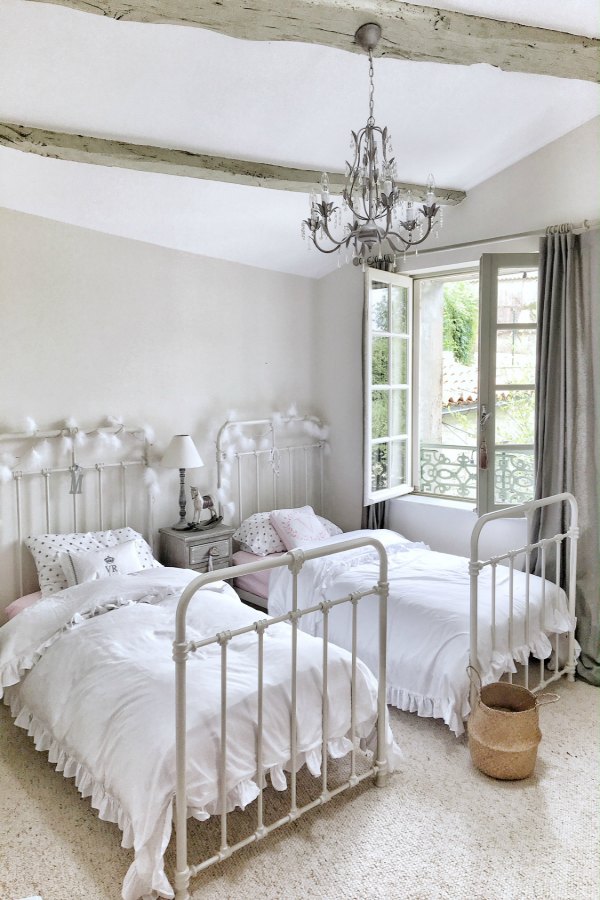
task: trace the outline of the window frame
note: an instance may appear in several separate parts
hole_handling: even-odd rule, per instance
[[[500,269],[511,268],[539,268],[539,253],[499,253],[495,254],[482,254],[479,265],[480,275],[480,301],[479,359],[488,358],[489,366],[479,366],[478,379],[478,411],[477,448],[485,438],[487,449],[487,469],[477,467],[477,497],[476,510],[478,515],[506,508],[514,504],[506,503],[496,504],[495,486],[496,464],[496,412],[495,391],[503,386],[496,383],[498,312],[498,278]],[[510,385],[512,390],[533,389],[535,398],[535,383]],[[482,409],[484,405],[490,416],[484,430],[482,426]],[[533,443],[526,445],[506,445],[515,450],[534,448]],[[528,326],[523,326],[523,330],[535,328],[537,336],[538,321],[536,316],[536,322]]]
[[[364,483],[363,487],[365,505],[411,493],[435,501],[472,506],[478,515],[509,507],[511,503],[499,504],[495,502],[496,425],[495,418],[497,311],[499,270],[507,268],[539,268],[539,254],[533,252],[482,254],[479,260],[447,268],[410,274],[399,274],[368,268],[365,275],[364,384]],[[435,278],[456,280],[469,275],[477,275],[479,280],[479,313],[477,435],[476,453],[477,459],[484,434],[481,425],[481,413],[483,405],[490,414],[485,431],[488,462],[487,470],[477,467],[476,496],[474,500],[433,494],[420,490],[420,463],[418,417],[420,386],[419,377],[420,355],[420,318],[418,282]],[[371,458],[372,436],[371,398],[372,382],[372,341],[370,287],[373,281],[404,286],[408,288],[408,345],[409,359],[407,413],[407,482],[399,486],[375,491],[371,487]],[[511,385],[515,390],[521,387],[535,390],[535,385]],[[529,449],[532,445],[514,445],[510,449]],[[488,359],[488,366],[480,365],[483,359]]]
[[[415,487],[411,481],[413,469],[412,457],[413,439],[412,433],[414,420],[413,409],[414,342],[413,337],[414,318],[413,277],[404,274],[394,273],[368,267],[365,272],[365,297],[363,351],[363,407],[364,411],[363,432],[363,501],[365,506],[404,495],[413,491]],[[391,339],[395,335],[406,334],[390,330],[379,333],[373,331],[371,315],[372,303],[371,286],[374,282],[384,283],[388,285],[388,309],[391,323],[390,290],[392,286],[407,288],[407,383],[393,383],[388,377],[388,384],[383,388],[406,387],[407,400],[405,445],[406,459],[405,465],[406,481],[397,486],[374,490],[371,485],[372,475],[371,463],[372,446],[380,440],[374,441],[372,434],[372,390],[382,387],[373,383],[372,374],[373,353],[373,336],[387,336]],[[387,434],[387,438],[392,440],[400,436]],[[388,365],[391,370],[391,352]]]

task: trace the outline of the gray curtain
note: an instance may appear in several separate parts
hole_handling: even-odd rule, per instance
[[[382,501],[363,508],[361,526],[364,529],[382,529],[387,527],[387,521],[389,501]]]
[[[596,231],[581,236],[570,233],[548,234],[540,242],[539,301],[536,385],[537,395],[535,434],[536,478],[535,499],[566,491],[572,492],[578,501],[580,532],[578,552],[576,613],[578,622],[576,636],[582,648],[577,670],[580,676],[591,683],[600,685],[600,550],[598,520],[598,489],[600,470],[598,435],[598,419],[600,415],[598,376],[598,351],[600,234]],[[533,538],[537,540],[567,529],[566,512],[553,507],[541,511],[534,521]]]

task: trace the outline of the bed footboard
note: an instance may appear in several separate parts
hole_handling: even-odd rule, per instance
[[[331,546],[305,550],[293,550],[280,557],[207,573],[193,580],[184,591],[178,604],[173,657],[176,667],[176,868],[175,880],[176,900],[189,900],[189,879],[208,867],[229,857],[233,852],[264,837],[272,831],[325,803],[341,792],[372,776],[379,787],[385,783],[387,772],[386,745],[386,651],[388,582],[387,557],[383,545],[375,539],[362,537]],[[220,850],[199,864],[192,865],[188,863],[187,835],[186,744],[186,665],[190,656],[202,648],[215,644],[219,645],[221,658],[219,791],[220,801]],[[227,673],[228,646],[234,638],[248,634],[257,634],[257,672],[256,768],[258,789],[255,828],[247,837],[234,844],[229,843],[226,781],[228,761],[227,737],[228,715],[227,694],[228,690]],[[201,641],[189,641],[186,637],[186,612],[197,591],[212,582],[288,565],[293,575],[293,606],[290,612],[275,618],[263,618],[245,627],[222,632]],[[286,621],[291,627],[291,663],[289,812],[275,821],[266,825],[264,814],[263,716],[264,710],[264,637],[270,627]],[[319,611],[323,614],[321,787],[319,797],[299,806],[297,793],[298,723],[297,717],[298,667],[298,627],[302,617]],[[352,648],[350,702],[350,777],[332,789],[328,782],[329,701],[328,696],[328,619],[331,609],[346,602],[352,606]],[[379,673],[377,703],[377,741],[375,757],[366,771],[357,771],[356,701],[357,665],[357,610],[359,599],[369,595],[378,595],[379,619]],[[379,578],[372,588],[330,601],[325,601],[306,609],[297,609],[297,578],[305,561],[364,546],[372,546],[379,555]]]
[[[574,681],[576,660],[575,625],[575,611],[577,544],[579,534],[577,501],[572,494],[566,492],[508,508],[481,516],[475,525],[472,534],[469,566],[470,580],[470,665],[479,671],[479,645],[481,640],[480,589],[479,579],[482,572],[489,567],[491,582],[491,649],[496,649],[496,592],[497,566],[508,566],[508,647],[512,651],[515,628],[514,604],[515,598],[514,577],[518,559],[522,560],[525,580],[525,602],[524,626],[525,644],[529,642],[531,618],[530,599],[531,570],[533,555],[537,555],[541,579],[541,593],[542,623],[546,608],[546,594],[547,588],[546,571],[551,561],[554,567],[554,581],[559,589],[563,579],[566,584],[570,625],[567,637],[566,661],[560,665],[559,634],[554,633],[554,667],[551,674],[547,674],[543,659],[539,659],[539,678],[535,684],[530,683],[529,658],[524,663],[524,685],[535,693],[566,674],[570,681]],[[485,525],[502,518],[514,518],[524,516],[527,520],[527,544],[485,560],[479,560],[479,540]],[[543,507],[569,505],[569,527],[564,531],[535,542],[530,541],[533,516]],[[566,572],[562,572],[564,544]],[[512,682],[513,676],[509,671],[508,680]]]

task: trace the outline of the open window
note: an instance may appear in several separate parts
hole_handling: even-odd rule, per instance
[[[373,270],[368,271],[365,334],[365,504],[414,491],[430,496],[472,502],[480,513],[532,499],[534,488],[534,458],[535,361],[537,320],[537,254],[484,254],[479,265],[456,271],[414,278]]]

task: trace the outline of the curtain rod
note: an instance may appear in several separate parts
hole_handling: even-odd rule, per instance
[[[420,257],[425,255],[478,246],[487,244],[504,242],[527,237],[543,236],[547,233],[546,228],[542,228],[534,230],[476,240],[434,248],[430,248],[416,253],[414,251],[406,254],[406,257]],[[570,225],[572,232],[585,232],[600,227],[600,219],[596,220],[589,220],[585,219],[580,223]]]

